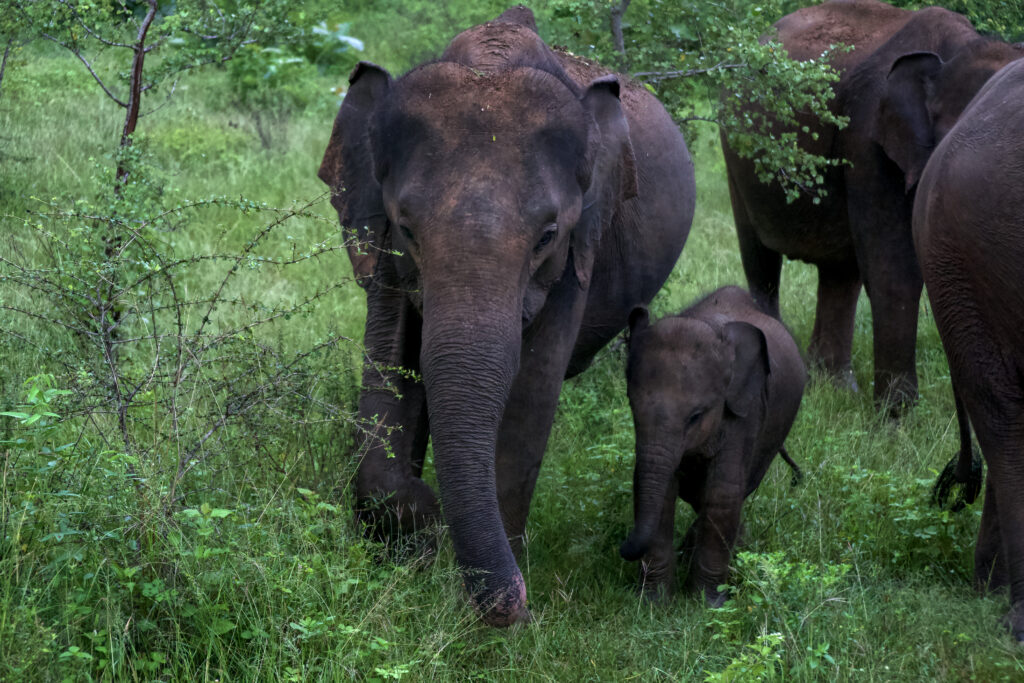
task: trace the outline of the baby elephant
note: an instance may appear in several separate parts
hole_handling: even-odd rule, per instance
[[[676,494],[691,505],[698,514],[682,545],[690,566],[687,588],[702,592],[710,606],[720,606],[727,596],[717,588],[727,581],[730,556],[741,530],[741,510],[744,500],[755,490],[778,452],[794,470],[794,485],[801,473],[783,447],[799,407],[807,377],[805,367],[793,338],[779,321],[761,313],[748,293],[737,287],[725,287],[707,296],[683,312],[650,325],[647,308],[637,307],[630,315],[628,391],[636,432],[636,461],[634,475],[634,527],[619,551],[627,561],[642,559],[640,573],[641,589],[651,599],[671,594],[676,560],[672,542]]]

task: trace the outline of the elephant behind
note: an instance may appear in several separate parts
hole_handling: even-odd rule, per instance
[[[688,588],[702,592],[709,603],[718,607],[726,597],[718,588],[727,581],[731,552],[740,535],[742,503],[759,485],[777,453],[794,469],[794,484],[801,474],[783,447],[795,419],[806,382],[806,371],[794,339],[780,322],[760,311],[748,293],[737,287],[725,287],[713,293],[676,316],[666,317],[651,326],[646,308],[638,307],[630,317],[628,392],[636,430],[636,461],[634,475],[634,528],[619,550],[625,560],[641,560],[641,588],[652,597],[672,592],[676,560],[673,538],[676,497],[686,500],[698,514],[682,544],[689,557]]]
[[[504,625],[528,619],[525,586],[516,558],[563,379],[584,370],[595,353],[625,326],[631,309],[652,299],[674,266],[689,232],[695,197],[693,168],[684,140],[668,113],[644,87],[544,44],[529,9],[518,7],[456,36],[439,60],[421,65],[397,80],[377,66],[363,62],[354,71],[318,175],[330,188],[342,227],[359,240],[349,251],[354,271],[367,293],[366,356],[358,417],[377,426],[360,447],[356,484],[357,514],[373,533],[386,540],[435,522],[440,512],[434,493],[421,477],[428,437],[432,442],[443,515],[472,600],[489,624]]]
[[[936,149],[923,173],[914,206],[913,237],[940,336],[948,359],[958,406],[966,409],[988,467],[981,526],[975,552],[974,582],[981,588],[1010,587],[1011,608],[1006,621],[1018,642],[1024,642],[1024,387],[1024,134],[1024,60],[1006,66],[985,85]],[[963,457],[970,458],[969,435]]]
[[[854,51],[833,55],[832,63],[842,76],[834,88],[833,112],[850,118],[845,130],[804,117],[808,132],[800,137],[801,147],[830,158],[850,160],[848,164],[830,168],[823,176],[828,195],[816,205],[810,195],[788,204],[778,184],[761,184],[750,161],[741,159],[723,142],[731,198],[743,265],[752,295],[766,312],[779,318],[779,283],[783,255],[818,266],[817,309],[809,352],[824,368],[856,388],[850,365],[854,316],[862,282],[870,299],[873,319],[875,401],[897,411],[917,398],[915,343],[922,281],[911,238],[911,214],[915,186],[932,150],[953,124],[969,100],[993,73],[1010,61],[1024,56],[1023,49],[980,36],[963,16],[937,7],[913,11],[898,9],[876,0],[833,0],[786,15],[776,23],[777,37],[794,60],[816,59],[833,44],[853,45]]]

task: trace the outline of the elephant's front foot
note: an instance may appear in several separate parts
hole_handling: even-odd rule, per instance
[[[975,588],[982,593],[993,592],[1006,588],[1010,582],[1009,569],[1003,553],[986,547],[982,547],[980,538],[976,549],[974,581]]]
[[[706,606],[709,608],[716,609],[720,608],[725,604],[729,597],[728,592],[715,589],[714,591],[705,591],[704,595]]]
[[[356,518],[362,525],[367,536],[376,540],[389,544],[433,528],[440,522],[440,510],[436,496],[429,486],[421,479],[412,477],[390,491],[375,490],[357,495],[356,510]]]
[[[663,556],[659,555],[655,556],[650,554],[641,559],[639,567],[639,573],[638,586],[641,596],[647,601],[654,604],[660,604],[670,600],[674,592],[673,587],[675,571],[675,560],[674,553],[670,552]]]
[[[852,367],[848,358],[843,361],[838,361],[823,354],[822,350],[812,343],[807,350],[811,368],[823,374],[832,385],[839,389],[855,393],[859,392],[859,386],[856,380]]]
[[[728,591],[718,588],[726,583],[725,577],[721,579],[706,577],[702,579],[691,575],[687,582],[687,592],[691,593],[695,593],[703,596],[706,606],[710,608],[719,608],[723,606],[729,597]]]
[[[829,376],[834,385],[841,389],[856,393],[860,391],[852,367],[845,367],[829,373]]]
[[[901,374],[887,377],[884,375],[875,377],[875,403],[879,411],[883,411],[890,419],[897,420],[901,418],[916,405],[918,398],[918,392],[916,376]]]
[[[1018,644],[1024,645],[1024,600],[1014,604],[1002,620],[1004,626],[1009,629]]]

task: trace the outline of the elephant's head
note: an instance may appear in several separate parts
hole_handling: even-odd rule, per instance
[[[664,506],[677,494],[676,471],[684,455],[691,454],[712,458],[719,445],[716,439],[729,438],[728,430],[744,430],[759,422],[759,411],[764,411],[769,367],[767,344],[763,331],[746,322],[728,322],[718,327],[700,319],[683,316],[666,318],[651,326],[646,308],[639,307],[630,315],[630,344],[627,374],[628,392],[636,433],[636,460],[634,474],[635,526],[619,551],[625,560],[638,560],[648,551]]]
[[[382,68],[364,62],[355,69],[319,174],[330,187],[343,225],[356,231],[367,244],[351,258],[357,275],[369,275],[376,259],[394,257],[402,282],[381,285],[405,287],[423,318],[421,362],[443,512],[472,596],[491,624],[506,624],[526,616],[523,581],[505,536],[497,502],[494,463],[497,434],[510,388],[518,369],[522,335],[544,307],[553,286],[571,287],[576,296],[586,296],[601,232],[627,181],[622,173],[632,169],[628,125],[618,100],[619,84],[610,76],[580,89],[548,63],[529,64],[540,40],[529,28],[508,20],[484,25],[505,38],[506,55],[483,68],[451,60],[426,64],[393,81]]]
[[[910,192],[915,187],[934,148],[953,126],[974,96],[994,73],[1011,61],[1024,57],[1024,48],[989,39],[981,38],[969,43],[946,62],[933,52],[914,52],[903,55],[894,61],[886,81],[875,123],[873,136],[887,156],[903,170],[906,191]]]

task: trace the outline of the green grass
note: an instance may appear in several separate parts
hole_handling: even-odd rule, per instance
[[[793,489],[784,463],[776,464],[745,508],[747,543],[735,562],[734,597],[722,610],[708,610],[689,596],[653,608],[634,591],[636,569],[616,553],[631,523],[632,423],[625,394],[623,349],[605,349],[588,372],[566,384],[533,505],[522,564],[535,624],[500,632],[480,625],[464,599],[448,543],[442,538],[437,556],[394,564],[353,528],[344,491],[351,474],[352,429],[344,422],[303,420],[312,405],[299,402],[261,413],[257,424],[228,430],[182,483],[184,497],[167,506],[168,455],[157,449],[130,468],[77,414],[47,429],[20,430],[6,417],[0,427],[0,680],[706,680],[1015,680],[1024,675],[1024,655],[997,623],[1007,606],[1006,595],[978,596],[971,587],[972,554],[981,503],[955,515],[934,509],[927,502],[931,483],[957,446],[947,368],[927,305],[922,301],[918,353],[922,401],[899,425],[878,417],[871,404],[870,310],[864,299],[856,323],[854,367],[862,393],[849,394],[814,376],[787,446],[807,476]],[[315,174],[334,114],[332,101],[280,119],[267,151],[242,115],[224,105],[222,72],[191,77],[169,106],[141,123],[172,202],[212,195],[244,196],[279,207],[315,199],[324,191]],[[20,217],[52,196],[59,203],[95,193],[91,157],[109,168],[119,115],[68,59],[40,51],[8,71],[0,106],[4,159],[0,173],[0,211],[5,255],[32,261],[44,257]],[[711,130],[693,140],[699,185],[698,214],[681,261],[652,308],[660,317],[719,285],[743,282],[719,153]],[[67,336],[4,311],[4,356],[0,387],[4,411],[23,401],[22,380],[45,371],[70,382],[55,356],[79,350]],[[331,332],[359,340],[365,309],[361,290],[350,282],[298,318],[263,325],[254,341],[300,351]],[[231,281],[236,291],[287,304],[350,274],[345,254],[333,252],[291,268],[252,270]],[[221,208],[191,214],[165,239],[178,255],[238,250],[271,216]],[[360,359],[357,344],[342,344],[317,363],[311,395],[352,410]],[[803,348],[813,323],[815,272],[803,263],[785,264],[781,310]],[[312,218],[291,219],[268,237],[266,254],[286,254],[333,231],[334,211],[321,199]],[[195,291],[206,291],[223,276],[216,263],[184,278]],[[0,281],[0,304],[34,301],[30,294]],[[184,419],[197,430],[203,426],[200,408],[219,396],[211,390]],[[74,449],[46,451],[84,434]],[[693,515],[680,505],[678,529]]]

